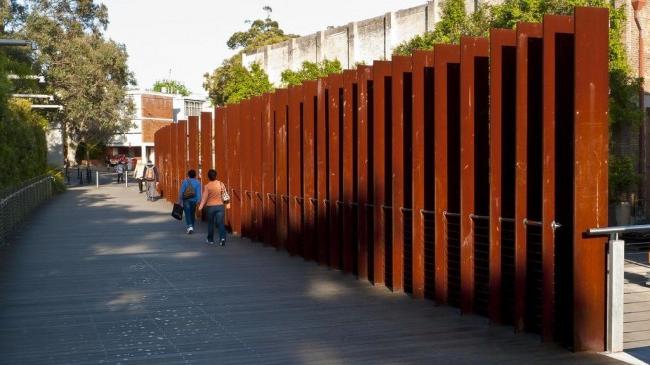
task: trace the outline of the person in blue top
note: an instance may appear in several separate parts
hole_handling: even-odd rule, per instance
[[[183,205],[185,218],[187,228],[187,234],[191,234],[194,232],[195,214],[197,204],[201,199],[201,184],[196,178],[196,171],[192,169],[187,172],[188,178],[182,181],[179,193],[179,205]]]

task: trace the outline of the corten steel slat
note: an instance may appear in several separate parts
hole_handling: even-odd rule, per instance
[[[607,226],[608,210],[608,60],[608,10],[604,8],[575,8],[575,19],[575,161],[574,200],[575,204],[573,237],[574,241],[573,309],[574,317],[574,349],[579,350],[603,351],[605,347],[606,293],[606,238],[586,238],[584,232],[590,228]]]
[[[252,238],[259,241],[263,240],[262,235],[262,223],[263,219],[262,210],[263,197],[262,192],[262,182],[263,160],[262,147],[263,143],[262,136],[262,122],[263,100],[263,96],[255,96],[252,101],[251,137],[250,145],[251,151],[250,170],[251,168],[251,183],[252,217],[253,221],[252,226]]]
[[[231,193],[231,207],[229,211],[230,221],[230,225],[233,233],[239,235],[241,231],[241,177],[240,173],[241,153],[239,141],[240,137],[240,104],[233,104],[228,106],[227,119],[227,123],[228,153],[229,157],[227,162],[228,188]]]
[[[390,224],[390,222],[385,222],[384,215],[384,206],[386,202],[386,197],[385,174],[390,172],[385,171],[385,159],[390,159],[392,156],[386,156],[386,141],[386,129],[385,100],[386,78],[391,76],[391,65],[390,61],[375,61],[372,68],[373,72],[373,134],[371,143],[373,150],[373,174],[372,178],[374,197],[373,205],[374,219],[374,225],[373,240],[374,246],[373,259],[374,271],[373,276],[375,285],[385,285],[385,224]]]
[[[194,169],[198,175],[199,147],[199,116],[188,116],[188,169]]]
[[[522,331],[525,327],[527,263],[527,246],[526,227],[523,222],[527,217],[527,195],[528,191],[527,180],[527,172],[528,158],[527,154],[528,142],[528,122],[529,118],[528,111],[528,49],[529,38],[542,38],[542,29],[541,24],[531,23],[519,23],[517,27],[517,83],[516,120],[516,163],[515,208],[515,306],[514,314],[515,330]]]
[[[480,128],[476,125],[478,117],[476,94],[476,79],[482,76],[476,73],[476,61],[480,58],[487,58],[489,51],[489,42],[487,38],[462,37],[460,42],[461,54],[460,88],[461,100],[461,147],[460,151],[461,181],[460,237],[461,241],[461,288],[460,305],[462,313],[470,313],[474,311],[475,291],[475,241],[474,222],[470,215],[481,213],[476,211],[476,192],[479,187],[475,183],[476,167],[480,161],[475,161],[476,137],[488,139],[489,135],[475,136],[476,131]],[[488,156],[481,156],[478,158],[488,158]]]
[[[164,143],[166,144],[165,151],[165,168],[166,170],[164,175],[165,177],[165,191],[167,191],[166,198],[170,203],[173,199],[173,192],[171,188],[172,152],[172,148],[173,144],[172,137],[173,126],[170,125],[166,127],[164,138]]]
[[[214,168],[212,150],[213,152],[213,127],[212,112],[201,112],[200,121],[201,125],[201,129],[200,133],[201,139],[200,153],[201,157],[201,173],[199,175],[203,185],[208,182],[207,174],[208,170]]]
[[[252,152],[250,139],[252,111],[252,99],[247,99],[240,102],[240,120],[239,124],[240,136],[240,185],[241,213],[242,237],[250,237],[251,213],[251,207],[252,201],[250,192],[251,188],[251,156]]]
[[[214,160],[215,162],[214,166],[217,173],[217,178],[227,184],[225,177],[227,154],[227,147],[225,143],[226,130],[225,107],[216,107],[215,110],[213,127],[214,131]]]
[[[565,124],[556,124],[556,82],[557,78],[555,65],[556,59],[556,37],[557,33],[572,34],[574,27],[572,16],[565,16],[545,15],[543,23],[543,76],[544,80],[543,111],[543,185],[542,208],[542,256],[543,278],[542,298],[543,302],[542,309],[542,338],[546,341],[553,340],[555,319],[554,315],[555,293],[555,235],[551,224],[555,221],[556,198],[555,189],[556,179],[555,175],[556,147],[555,128],[572,128]],[[571,58],[562,62],[571,63]]]
[[[217,172],[217,179],[223,182],[230,195],[231,201],[230,203],[231,209],[226,210],[225,221],[226,226],[232,231],[232,224],[233,210],[232,208],[234,200],[233,194],[231,190],[231,184],[230,182],[233,168],[231,167],[233,159],[232,155],[235,145],[234,147],[233,139],[231,135],[231,131],[233,128],[231,125],[231,115],[235,115],[232,111],[232,105],[225,105],[223,108],[224,111],[223,124],[224,125],[221,140],[225,148],[224,150],[225,154],[223,170]]]
[[[489,316],[490,320],[496,323],[502,323],[502,265],[501,250],[502,234],[500,218],[502,214],[502,120],[504,113],[502,109],[504,102],[502,91],[503,81],[503,52],[506,47],[512,48],[516,46],[516,31],[507,29],[492,29],[490,33],[490,95],[491,99],[490,106],[490,261],[490,282]],[[509,103],[515,102],[512,99]]]
[[[268,245],[276,246],[276,209],[275,166],[275,126],[273,112],[274,94],[268,93],[263,95],[262,114],[262,138],[263,142],[262,147],[263,158],[262,179],[263,215],[263,241]]]
[[[385,222],[385,224],[392,224],[392,254],[392,280],[392,290],[398,292],[404,290],[404,243],[404,214],[410,214],[410,212],[403,212],[402,208],[408,208],[408,204],[405,204],[404,187],[411,182],[405,180],[404,165],[406,154],[411,152],[405,150],[405,134],[406,122],[404,93],[405,85],[405,74],[412,72],[411,57],[394,55],[391,62],[392,70],[392,140],[386,142],[392,144],[392,155],[386,158],[392,158],[392,222]]]
[[[275,93],[274,114],[275,118],[276,160],[276,172],[275,176],[276,182],[276,208],[277,248],[287,249],[288,229],[288,156],[287,145],[288,127],[287,123],[288,93],[288,89],[277,89]]]
[[[434,100],[435,154],[436,167],[435,172],[435,293],[435,300],[440,304],[446,304],[448,300],[448,245],[446,231],[447,227],[444,213],[448,208],[448,182],[447,178],[448,160],[447,142],[448,138],[448,110],[447,101],[448,73],[447,69],[450,64],[460,64],[460,48],[456,45],[434,45],[434,85],[435,91]]]
[[[316,190],[316,182],[317,170],[315,156],[316,158],[316,123],[317,119],[316,110],[318,104],[316,99],[318,94],[318,85],[317,81],[307,81],[303,83],[303,109],[302,158],[303,200],[303,233],[302,237],[304,250],[303,251],[303,257],[308,260],[317,260],[318,256],[316,240],[316,216],[318,205]]]
[[[317,81],[317,111],[316,134],[316,147],[317,181],[316,191],[317,197],[317,244],[318,260],[319,264],[326,265],[329,263],[329,242],[328,207],[327,203],[328,195],[328,158],[327,153],[328,149],[328,129],[327,131],[329,113],[328,86],[328,82],[326,78],[322,78]]]
[[[288,190],[289,226],[288,249],[291,254],[295,255],[299,255],[303,254],[302,245],[302,208],[303,204],[302,195],[302,137],[301,133],[302,123],[302,114],[301,110],[303,98],[303,90],[302,86],[291,86],[288,91],[289,95],[288,136]]]
[[[359,249],[358,253],[357,274],[360,279],[369,279],[368,268],[369,250],[374,249],[367,244],[371,241],[369,235],[369,226],[368,215],[370,211],[367,205],[372,203],[369,194],[369,188],[372,183],[372,176],[369,175],[370,167],[370,159],[369,149],[372,145],[369,141],[369,131],[373,131],[369,125],[372,112],[368,108],[373,106],[369,101],[369,87],[368,82],[372,82],[372,67],[368,66],[359,66],[357,69],[358,93],[358,119],[357,160],[358,172],[356,177],[358,186],[358,245]]]
[[[434,126],[425,124],[427,123],[425,112],[426,105],[432,104],[434,100],[427,100],[426,95],[433,90],[425,90],[426,85],[425,81],[427,69],[433,68],[434,62],[433,51],[415,51],[412,60],[413,103],[412,137],[412,230],[413,234],[412,243],[412,294],[414,298],[423,298],[425,293],[425,244],[424,223],[425,211],[431,209],[425,209],[425,191],[431,191],[433,187],[433,181],[427,181],[425,171],[434,168],[434,161],[433,156],[427,155],[425,151],[425,145],[433,145],[434,141],[426,140],[425,133]]]
[[[342,145],[341,132],[343,106],[340,96],[342,92],[343,84],[343,74],[332,74],[328,76],[329,106],[328,144],[329,144],[328,160],[329,164],[328,174],[329,184],[328,195],[329,205],[329,266],[337,269],[341,268],[341,214],[342,210],[341,199],[341,149]]]
[[[344,97],[342,106],[344,115],[343,130],[341,134],[342,151],[343,153],[342,158],[343,166],[341,166],[343,183],[341,197],[342,204],[339,208],[343,215],[343,228],[341,240],[342,242],[342,252],[343,260],[342,264],[344,272],[352,273],[354,269],[354,260],[357,243],[354,240],[356,235],[354,231],[356,224],[356,220],[353,214],[354,210],[352,204],[356,204],[354,193],[355,193],[355,183],[354,178],[356,161],[354,153],[355,151],[355,128],[354,123],[356,119],[356,110],[354,110],[354,101],[356,97],[357,86],[356,71],[352,70],[345,70],[343,75],[344,81]]]
[[[178,140],[178,150],[177,169],[177,173],[175,181],[176,185],[175,192],[176,190],[177,199],[179,199],[178,193],[182,180],[186,177],[187,171],[188,162],[187,153],[187,147],[188,143],[187,140],[188,134],[187,129],[188,125],[187,120],[183,120],[178,122],[178,132],[177,136]]]

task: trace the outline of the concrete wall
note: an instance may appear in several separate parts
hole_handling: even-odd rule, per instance
[[[415,36],[431,30],[439,18],[439,0],[434,0],[420,6],[387,13],[380,16],[326,29],[312,34],[261,48],[243,55],[243,64],[249,67],[254,63],[259,63],[269,76],[270,81],[279,87],[281,80],[281,72],[288,68],[299,69],[303,61],[319,62],[325,59],[331,60],[338,59],[344,68],[353,68],[359,63],[372,64],[372,60],[385,59],[390,59],[394,48],[398,44]]]

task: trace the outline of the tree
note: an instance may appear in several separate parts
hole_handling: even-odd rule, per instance
[[[258,19],[252,22],[246,21],[251,24],[247,31],[233,33],[227,42],[227,46],[231,49],[240,50],[237,54],[226,60],[211,73],[205,73],[203,87],[208,93],[214,105],[237,102],[243,99],[265,93],[273,90],[273,86],[268,79],[268,75],[264,71],[259,64],[252,64],[248,70],[242,63],[242,53],[259,47],[284,41],[297,36],[292,34],[286,34],[279,26],[278,22],[271,19],[270,15],[273,10],[267,6],[263,8],[267,13],[267,17],[263,19]]]
[[[283,85],[288,86],[299,85],[308,80],[314,80],[328,75],[334,73],[338,73],[342,72],[341,62],[337,60],[333,60],[331,61],[326,59],[321,62],[314,63],[307,61],[303,61],[301,69],[295,71],[288,69],[282,72],[281,79]]]
[[[68,137],[76,143],[84,142],[90,148],[107,142],[116,134],[127,132],[132,126],[131,120],[133,109],[133,104],[126,94],[126,86],[135,84],[133,77],[127,66],[128,55],[124,46],[113,41],[104,39],[103,33],[108,23],[108,12],[106,6],[97,4],[92,0],[25,0],[20,2],[12,0],[12,14],[5,23],[5,29],[14,36],[29,39],[37,44],[38,51],[34,55],[34,72],[45,76],[47,83],[44,91],[54,95],[56,103],[63,105],[64,109],[60,112],[53,115],[53,122],[60,122],[64,133],[64,138]]]
[[[187,96],[190,95],[190,92],[184,84],[178,81],[174,80],[167,79],[163,79],[155,82],[153,86],[153,91],[166,93],[171,94],[179,94],[183,96]]]

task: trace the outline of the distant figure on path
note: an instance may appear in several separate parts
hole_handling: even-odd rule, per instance
[[[124,165],[120,162],[116,165],[115,170],[117,174],[117,182],[118,184],[124,181]]]
[[[143,179],[144,170],[145,166],[144,163],[138,162],[136,165],[133,175],[133,176],[136,180],[138,182],[139,190],[140,193],[144,192],[144,183],[145,183]]]
[[[202,194],[201,202],[198,209],[201,210],[205,207],[208,221],[208,233],[206,243],[210,245],[214,245],[214,227],[217,226],[219,234],[221,246],[225,246],[226,238],[226,231],[224,222],[225,216],[225,209],[230,207],[228,203],[224,207],[224,193],[226,190],[225,186],[221,181],[216,180],[217,174],[213,168],[208,171],[208,178],[210,181],[204,186]]]
[[[146,184],[146,192],[148,201],[153,201],[156,194],[156,190],[159,179],[159,175],[157,167],[155,167],[151,160],[148,160],[143,173],[142,177]]]
[[[195,217],[197,204],[201,199],[201,187],[200,183],[196,178],[196,171],[192,169],[187,172],[188,179],[183,180],[179,192],[179,198],[178,203],[183,206],[187,230],[187,234],[192,234],[194,230]]]

